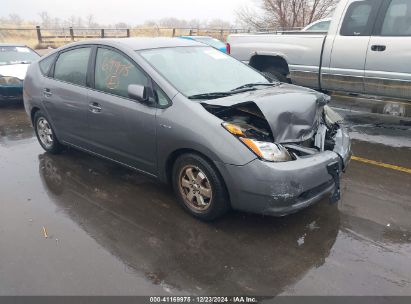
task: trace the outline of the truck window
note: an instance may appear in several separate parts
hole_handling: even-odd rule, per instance
[[[321,21],[323,22],[319,22],[304,30],[307,31],[320,31],[327,32],[329,29],[331,21]]]
[[[347,10],[341,29],[340,34],[343,36],[370,36],[371,34],[373,25],[379,8],[381,4],[381,1],[376,1],[369,0],[365,1],[358,1],[351,3]]]
[[[386,12],[385,16],[381,30],[381,36],[411,36],[411,0],[392,0]]]

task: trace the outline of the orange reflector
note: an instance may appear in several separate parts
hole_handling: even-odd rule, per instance
[[[231,134],[239,136],[244,136],[244,135],[242,131],[238,126],[228,123],[224,123],[223,126],[226,130],[230,132]]]
[[[245,144],[258,156],[262,158],[262,154],[260,150],[255,143],[251,140],[247,138],[240,138],[241,141]]]

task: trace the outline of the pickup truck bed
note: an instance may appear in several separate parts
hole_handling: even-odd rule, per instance
[[[411,0],[341,0],[334,13],[328,33],[314,33],[252,34],[242,34],[230,35],[227,40],[233,57],[249,64],[253,67],[263,72],[268,73],[282,81],[286,81],[320,90],[376,95],[400,98],[411,99]]]
[[[289,33],[285,34],[265,34],[243,35],[230,35],[231,55],[234,57],[264,72],[271,73],[279,79],[279,75],[275,73],[272,65],[281,64],[280,62],[276,62],[274,58],[282,58],[287,64],[287,68],[284,63],[279,72],[288,78],[291,78],[294,82],[304,86],[315,88],[319,88],[319,78],[318,78],[320,67],[322,49],[326,34],[306,34]],[[264,55],[265,58],[259,57]],[[257,50],[251,52],[249,50]],[[269,63],[270,59],[274,59]]]

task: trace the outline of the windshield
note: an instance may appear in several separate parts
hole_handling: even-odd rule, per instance
[[[30,49],[26,47],[12,46],[0,46],[0,65],[8,65],[25,63],[29,64],[38,59],[39,57],[40,56]]]
[[[246,65],[223,53],[210,47],[177,47],[175,48],[165,48],[141,51],[140,54],[179,91],[186,96],[190,96],[218,92],[225,92],[230,91],[247,84],[254,83],[262,83],[267,84],[270,82],[262,75]]]
[[[215,48],[220,49],[226,47],[226,45],[222,42],[221,41],[214,38],[200,37],[199,38],[195,38],[196,41],[209,45]]]

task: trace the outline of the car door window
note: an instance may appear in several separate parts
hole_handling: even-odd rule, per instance
[[[113,50],[103,48],[99,48],[97,52],[95,71],[95,89],[108,93],[124,97],[128,97],[128,86],[131,84],[137,84],[145,86],[148,86],[149,80],[147,76],[133,63],[123,55]]]
[[[50,69],[57,55],[58,54],[53,54],[40,61],[39,65],[40,67],[41,72],[44,76],[48,76],[49,74]]]
[[[170,100],[162,89],[160,89],[158,85],[154,84],[154,92],[158,105],[163,108],[168,106],[172,103],[171,102]]]
[[[90,46],[71,50],[61,53],[56,62],[54,72],[54,78],[60,80],[74,84],[82,86],[86,86],[87,72],[88,64],[91,51]]]
[[[411,36],[411,0],[392,0],[387,10],[381,30],[381,36]]]
[[[354,2],[348,7],[341,29],[340,34],[343,36],[370,36],[372,29],[381,1],[366,0],[368,1],[360,1]]]

